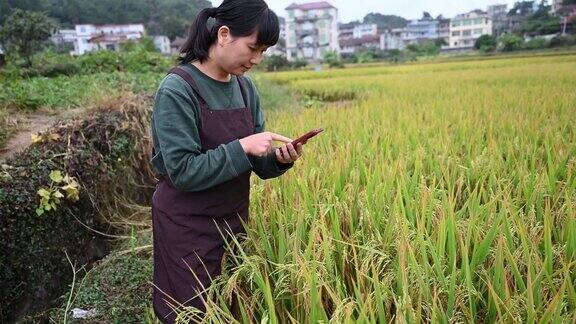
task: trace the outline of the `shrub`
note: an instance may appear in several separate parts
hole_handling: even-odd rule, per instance
[[[304,59],[296,59],[290,63],[293,69],[301,69],[307,66],[308,66],[308,62]]]
[[[523,48],[526,49],[530,50],[541,49],[545,48],[548,46],[548,42],[544,38],[540,37],[536,37],[527,42],[523,44]]]
[[[71,293],[75,303],[69,307],[96,310],[95,315],[84,321],[92,323],[145,323],[146,312],[151,306],[152,285],[149,283],[153,273],[153,265],[150,255],[142,253],[138,254],[134,253],[124,254],[115,253],[108,256],[97,264],[86,276],[81,285],[70,291],[63,297],[64,303],[60,308],[51,312],[50,318],[56,323],[63,323],[68,299]]]
[[[369,63],[374,61],[374,52],[372,51],[364,51],[359,54],[357,59],[357,63]]]
[[[560,35],[551,39],[550,42],[549,46],[552,47],[558,47],[571,46],[576,45],[576,35]]]
[[[0,280],[3,284],[0,288],[0,318],[11,320],[13,316],[44,308],[57,296],[61,294],[71,279],[71,272],[65,251],[73,263],[82,264],[102,256],[101,238],[86,227],[108,232],[98,214],[114,201],[115,195],[121,195],[123,199],[148,200],[150,191],[134,191],[135,184],[150,184],[152,178],[146,153],[148,145],[143,139],[148,135],[149,102],[152,98],[136,98],[127,102],[93,112],[84,119],[78,119],[67,125],[62,124],[51,129],[27,150],[7,161],[0,184],[0,232],[3,238],[0,242]],[[49,187],[52,182],[49,176],[54,169],[76,178],[80,186],[79,200],[75,202],[62,199],[56,210],[50,210],[40,217],[36,213],[40,199],[37,192],[44,187]]]
[[[491,52],[495,50],[497,46],[497,43],[496,38],[490,35],[482,35],[476,40],[475,45],[474,44],[475,49],[479,50],[484,53],[489,52]]]
[[[514,51],[520,49],[524,42],[522,38],[511,34],[505,34],[507,35],[503,35],[500,39],[500,46],[501,50],[505,52]]]
[[[343,68],[344,66],[337,52],[335,51],[328,51],[324,54],[323,61],[323,62],[329,65],[329,67],[334,68]]]
[[[264,63],[267,71],[271,72],[273,71],[289,69],[291,65],[287,58],[285,56],[279,55],[271,55],[266,57],[265,56]]]

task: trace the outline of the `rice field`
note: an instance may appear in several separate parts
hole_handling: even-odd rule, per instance
[[[298,93],[325,102],[306,109],[268,112],[268,130],[295,137],[313,128],[323,127],[326,131],[306,144],[304,156],[295,168],[281,178],[267,182],[254,179],[249,230],[236,258],[228,256],[227,269],[209,292],[217,299],[209,308],[209,318],[215,321],[264,322],[272,323],[505,322],[575,323],[576,313],[576,55],[347,69],[318,72],[292,72],[260,75],[268,82],[283,83]],[[242,316],[233,318],[226,302],[232,295],[240,295]],[[181,319],[193,317],[193,310],[180,313]]]

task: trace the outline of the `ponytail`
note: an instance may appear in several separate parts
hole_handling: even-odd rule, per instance
[[[188,38],[181,49],[178,60],[180,64],[186,64],[198,60],[203,63],[209,56],[209,52],[210,48],[216,41],[219,28],[226,25],[230,30],[231,35],[235,37],[241,37],[250,36],[252,33],[257,32],[257,45],[273,46],[277,43],[279,36],[279,25],[278,18],[274,12],[270,10],[263,0],[224,0],[220,7],[206,8],[200,11],[191,26]],[[209,18],[215,18],[215,22],[209,29],[208,24]]]
[[[208,58],[208,52],[210,47],[215,40],[215,36],[212,31],[208,29],[207,24],[209,18],[215,16],[217,12],[217,8],[205,8],[199,12],[199,13],[191,26],[189,36],[181,49],[181,53],[178,61],[183,64],[197,60],[203,61]]]

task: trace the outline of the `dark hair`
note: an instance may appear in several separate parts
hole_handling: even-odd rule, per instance
[[[220,7],[208,8],[201,10],[191,26],[189,36],[180,51],[179,63],[184,64],[197,60],[204,61],[208,58],[210,46],[216,41],[219,28],[226,25],[230,30],[232,36],[237,37],[244,37],[252,35],[257,30],[257,46],[272,46],[277,43],[279,36],[279,23],[277,15],[271,10],[263,0],[224,0]],[[209,30],[208,28],[208,18],[215,18],[215,22]]]

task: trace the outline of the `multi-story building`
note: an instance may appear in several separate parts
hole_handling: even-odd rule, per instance
[[[339,44],[346,40],[352,39],[354,36],[354,28],[358,25],[360,25],[356,22],[352,22],[348,23],[339,23],[338,26],[338,40]]]
[[[377,24],[362,24],[354,27],[353,32],[353,38],[361,38],[365,36],[377,36],[378,34],[378,28]]]
[[[286,23],[285,18],[281,17],[277,17],[279,18],[279,38],[278,43],[274,46],[268,49],[266,53],[268,55],[278,55],[285,56],[286,54],[286,37],[287,39],[286,30]]]
[[[439,32],[438,38],[442,39],[444,41],[445,45],[449,45],[450,35],[450,26],[451,20],[449,19],[440,19],[439,22],[438,32]]]
[[[380,43],[381,43],[379,35],[365,35],[358,38],[353,38],[341,41],[340,44],[340,54],[352,54],[364,49],[372,50],[376,50],[380,48]]]
[[[403,50],[406,46],[404,40],[406,37],[406,32],[407,32],[405,28],[399,28],[386,30],[380,35],[380,50]]]
[[[74,54],[78,55],[82,55],[87,52],[101,49],[112,50],[119,50],[121,43],[133,40],[137,40],[143,37],[145,33],[144,24],[104,25],[82,24],[75,26],[76,38],[74,44]]]
[[[380,36],[377,24],[360,24],[352,22],[354,23],[342,24],[339,25],[339,36],[340,54],[352,54],[362,49],[380,49]]]
[[[492,36],[499,37],[506,32],[506,18],[508,11],[508,4],[498,4],[496,5],[490,5],[487,9],[487,13],[490,18],[492,22]]]
[[[408,23],[404,41],[409,44],[414,43],[419,43],[430,40],[435,40],[439,38],[439,21],[432,19],[422,19],[418,20],[413,20]]]
[[[492,19],[505,16],[508,12],[508,5],[506,4],[497,4],[495,5],[489,5],[487,8],[487,13]]]
[[[475,10],[468,13],[458,15],[451,20],[451,31],[450,40],[448,48],[451,49],[461,49],[472,48],[479,37],[483,35],[492,35],[492,23],[487,13],[480,10]]]
[[[287,36],[286,45],[287,59],[292,60],[298,58],[312,60],[320,60],[327,51],[339,51],[337,18],[338,12],[337,8],[325,1],[301,4],[292,4],[286,8],[288,15],[286,22]]]

